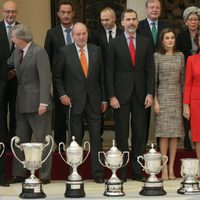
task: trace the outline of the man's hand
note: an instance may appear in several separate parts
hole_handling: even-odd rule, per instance
[[[113,109],[117,109],[120,108],[120,104],[117,98],[114,96],[115,97],[111,97],[110,100],[110,105]]]
[[[60,97],[60,100],[63,105],[72,107],[72,105],[71,98],[69,97],[70,96],[64,95]]]
[[[44,114],[46,112],[47,108],[48,107],[44,105],[40,105],[38,109],[38,113],[40,116]]]
[[[13,79],[16,75],[16,70],[14,69],[7,72],[7,80],[9,80]]]
[[[101,112],[103,113],[107,110],[108,106],[108,103],[107,102],[103,102],[101,105]]]
[[[153,98],[152,95],[147,95],[145,99],[145,104],[144,102],[145,108],[145,109],[151,106],[152,102],[153,102]]]

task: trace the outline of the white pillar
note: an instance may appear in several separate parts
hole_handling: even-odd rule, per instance
[[[127,0],[127,8],[130,8],[136,11],[138,15],[138,19],[141,20],[145,18],[146,18],[146,13],[145,6],[146,0]]]

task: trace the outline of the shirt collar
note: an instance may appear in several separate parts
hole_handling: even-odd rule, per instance
[[[114,27],[111,29],[105,29],[105,30],[107,33],[108,35],[109,31],[112,31],[112,33],[116,33],[117,26],[115,24]]]
[[[80,51],[81,48],[77,46],[76,42],[75,44],[76,48],[79,53]],[[87,44],[81,49],[84,49],[84,52],[87,52]]]
[[[155,25],[158,25],[158,20],[154,21],[153,21],[148,18],[147,19],[147,20],[150,26],[151,25],[153,24],[151,23],[155,23]]]
[[[68,29],[61,24],[61,27],[63,31],[64,33],[66,29]],[[69,27],[68,28],[72,29],[73,25],[73,24]]]
[[[24,52],[24,56],[28,50],[28,49],[30,46],[32,42],[30,42],[22,49]]]
[[[16,22],[11,23],[13,24],[8,24],[4,19],[5,26],[7,29],[8,26],[12,26],[11,27],[15,26]]]
[[[125,36],[127,40],[130,39],[131,36],[126,32],[124,32]],[[136,39],[136,32],[132,37],[135,39]]]

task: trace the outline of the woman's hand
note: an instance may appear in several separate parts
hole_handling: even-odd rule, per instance
[[[183,107],[183,115],[188,121],[190,118],[190,108],[188,104],[184,104]]]

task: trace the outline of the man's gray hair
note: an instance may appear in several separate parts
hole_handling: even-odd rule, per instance
[[[198,7],[192,6],[187,8],[186,8],[183,13],[183,15],[184,21],[188,21],[187,20],[191,14],[196,14],[200,20],[200,9]]]
[[[32,32],[30,28],[31,27],[26,26],[28,25],[21,24],[17,24],[19,25],[15,25],[12,29],[12,33],[14,31],[16,35],[16,38],[19,39],[20,39],[28,43],[32,41],[33,35],[32,37]]]

